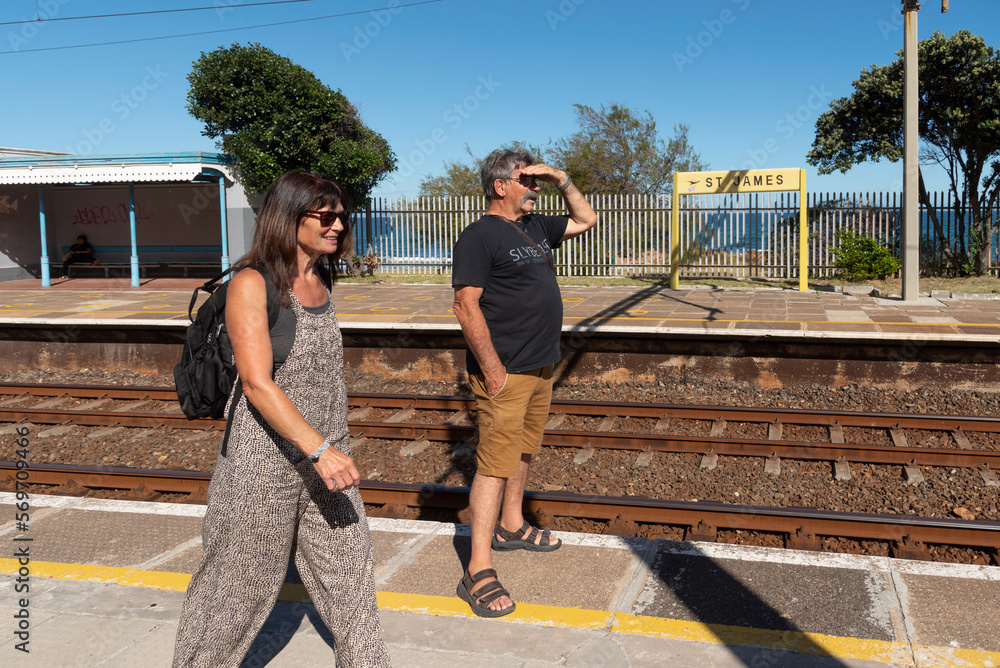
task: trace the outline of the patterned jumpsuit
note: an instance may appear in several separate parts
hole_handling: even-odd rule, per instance
[[[178,628],[173,667],[208,667],[239,666],[273,608],[284,579],[291,550],[304,584],[320,615],[334,636],[337,668],[353,666],[389,666],[389,658],[381,638],[373,575],[372,543],[360,491],[330,492],[302,451],[278,435],[242,394],[236,406],[225,456],[220,455],[211,481],[203,530],[203,558],[189,585]],[[275,373],[274,381],[287,394],[309,424],[339,449],[350,456],[342,338],[331,301],[325,312],[305,308],[291,295],[296,323],[294,341],[287,359]]]

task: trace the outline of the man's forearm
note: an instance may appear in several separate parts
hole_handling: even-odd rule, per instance
[[[584,228],[581,232],[591,228],[596,224],[598,217],[596,213],[580,191],[575,185],[571,183],[561,192],[569,214],[570,218],[577,222]]]
[[[464,338],[486,377],[506,371],[492,343],[488,326],[482,312],[476,307],[459,307],[456,303],[455,313],[462,329]]]

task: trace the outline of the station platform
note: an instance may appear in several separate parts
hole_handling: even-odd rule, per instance
[[[518,605],[514,614],[491,620],[476,618],[454,591],[469,554],[468,526],[371,518],[382,632],[396,666],[446,668],[450,666],[597,666],[831,667],[910,666],[1000,666],[1000,569],[713,544],[560,533],[565,545],[554,553],[495,553],[495,565]],[[31,495],[28,525],[16,525],[13,493],[0,493],[0,533],[7,547],[0,566],[3,665],[15,666],[169,666],[184,592],[201,552],[200,535],[204,506]],[[331,638],[300,584],[291,579],[243,665],[283,667],[332,665]]]
[[[646,287],[598,287],[563,286],[564,331],[586,331],[694,334],[720,337],[750,334],[757,337],[856,339],[907,339],[996,342],[1000,329],[1000,299],[1000,295],[956,295],[939,291],[906,303],[897,297],[873,297],[862,288],[838,292],[789,290],[774,288],[730,289],[684,286],[677,290],[655,285]],[[0,324],[43,323],[108,324],[183,327],[188,323],[188,307],[193,289],[203,283],[203,279],[153,279],[145,279],[140,287],[132,289],[124,279],[71,279],[43,289],[37,279],[0,283]],[[451,310],[453,291],[449,285],[337,283],[332,294],[342,329],[421,329],[459,332],[460,328]]]

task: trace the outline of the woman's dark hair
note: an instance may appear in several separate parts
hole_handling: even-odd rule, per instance
[[[290,305],[287,293],[290,288],[297,255],[297,233],[302,217],[308,212],[342,205],[345,213],[349,213],[349,203],[344,192],[337,183],[313,173],[304,171],[291,171],[284,174],[268,188],[258,214],[250,251],[234,264],[234,272],[248,267],[267,272],[277,287],[283,307]],[[338,247],[335,253],[326,255],[327,267],[323,266],[322,257],[316,268],[327,275],[332,283],[336,279],[335,262],[353,250],[353,237],[350,222],[346,218],[342,220],[344,229],[338,234]]]
[[[81,234],[77,236],[78,240],[82,240],[83,243],[88,243],[88,240],[86,236],[87,235]]]

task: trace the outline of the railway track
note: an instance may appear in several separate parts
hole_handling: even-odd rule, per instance
[[[606,533],[630,534],[629,525],[656,524],[683,528],[685,540],[714,541],[721,530],[758,532],[782,535],[786,547],[794,549],[821,550],[821,538],[838,538],[855,541],[891,541],[894,557],[930,560],[929,545],[969,548],[987,553],[996,565],[1000,565],[1000,522],[926,518],[826,511],[812,509],[760,507],[709,502],[673,501],[652,499],[569,494],[562,492],[525,492],[526,509],[537,516],[581,518],[607,523]],[[138,498],[150,499],[159,494],[188,494],[193,501],[202,502],[211,476],[207,473],[54,465],[30,466],[28,480],[31,485],[53,486],[58,491],[129,490]],[[461,511],[468,506],[468,488],[363,481],[360,490],[365,503],[380,508],[374,515],[402,516],[407,508]],[[18,470],[14,462],[0,462],[0,478],[11,480]]]
[[[780,471],[781,459],[832,462],[838,479],[850,478],[850,463],[902,466],[909,480],[919,478],[919,467],[959,467],[975,469],[986,486],[1000,486],[995,470],[1000,469],[1000,418],[761,408],[554,400],[542,445],[554,448],[629,450],[643,452],[702,454],[702,468],[713,468],[719,456],[763,458],[769,472]],[[170,388],[47,385],[43,386],[0,384],[0,423],[97,427],[165,428],[199,430],[222,430],[225,421],[207,419],[187,420],[176,407],[176,393]],[[475,441],[474,400],[466,397],[350,394],[349,426],[356,443],[366,439],[470,443]],[[50,408],[52,400],[67,402],[88,400],[73,408]],[[934,443],[946,442],[951,447],[934,447],[924,444],[927,434],[935,434]],[[14,405],[35,398],[50,398],[31,408]],[[811,428],[810,441],[788,436]],[[133,409],[153,405],[169,409],[142,413]],[[122,402],[111,408],[96,404]],[[737,424],[740,434],[731,434]]]

